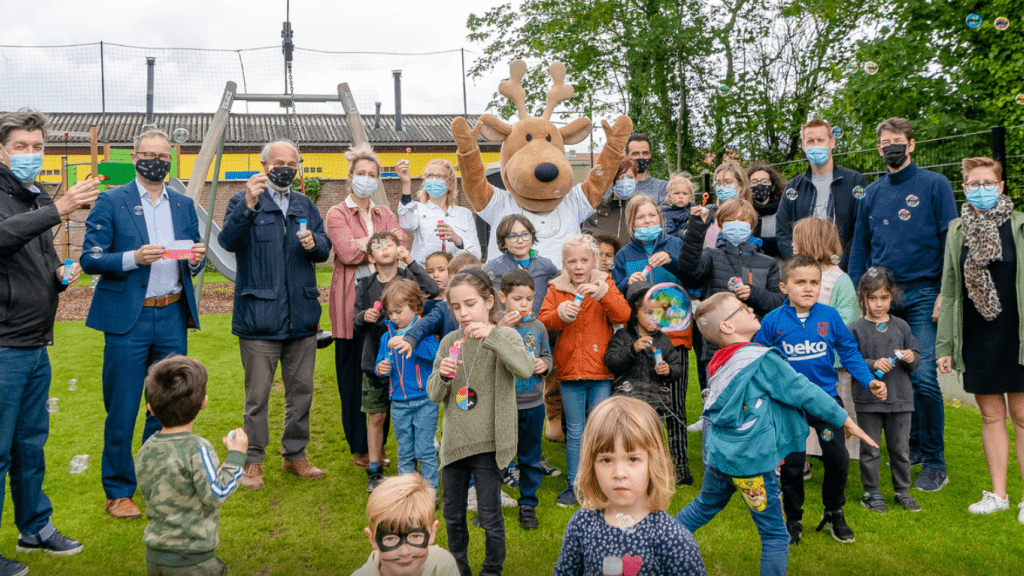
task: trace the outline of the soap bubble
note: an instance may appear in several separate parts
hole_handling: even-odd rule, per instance
[[[75,456],[70,460],[69,471],[72,474],[80,474],[89,467],[89,456],[85,454]]]
[[[1015,100],[1018,105],[1024,105],[1024,93],[1021,93],[1016,95]]]
[[[597,164],[593,166],[592,171],[596,176],[602,176],[604,173],[604,169],[602,165],[601,164]]]
[[[856,63],[854,62],[849,62],[845,67],[844,72],[849,74],[854,72],[856,71],[858,67]]]
[[[236,430],[232,430],[228,432],[226,436],[229,441],[234,441],[236,436]]]
[[[876,324],[876,328],[878,332],[882,333],[886,332],[888,327],[886,322],[880,322]]]
[[[871,277],[877,277],[879,273],[879,272],[876,268],[872,267],[873,268],[868,269],[867,274]]]
[[[994,26],[997,30],[1002,31],[1006,30],[1009,26],[1009,22],[1008,18],[1004,17],[997,17],[994,22]]]
[[[796,200],[796,199],[798,195],[796,190],[792,188],[790,188],[786,190],[785,195],[789,200]]]
[[[141,205],[139,206],[135,206],[134,209],[134,214],[137,216],[142,216],[144,215],[144,211]]]
[[[877,73],[879,68],[878,64],[872,61],[869,61],[864,64],[863,68],[865,72],[869,75],[873,75]]]
[[[906,202],[908,206],[912,208],[918,206],[920,202],[919,198],[915,195],[911,194],[906,197]]]
[[[952,399],[951,403],[954,408],[959,408],[961,407],[961,403],[959,399],[953,398],[955,399]]]
[[[77,390],[77,379],[70,379],[69,381],[69,385],[68,389],[69,391],[73,391]]]
[[[181,144],[185,143],[189,137],[189,131],[183,127],[179,127],[173,131],[172,136],[173,139],[176,143]]]
[[[884,219],[883,222],[884,225],[888,225],[889,223],[888,219]]]
[[[908,209],[903,209],[899,211],[898,215],[901,220],[906,221],[910,219],[911,217],[911,213]]]
[[[832,128],[832,134],[833,138],[838,139],[842,138],[844,134],[844,130],[840,127],[837,126]]]
[[[645,296],[644,301],[657,303],[658,307],[654,309],[652,316],[657,322],[660,329],[665,332],[673,332],[686,329],[690,325],[692,317],[691,313],[692,309],[690,300],[685,290],[679,285],[672,283],[659,283],[652,287]]]
[[[617,513],[615,518],[617,527],[624,530],[631,527],[635,525],[636,523],[630,515],[621,513]]]
[[[982,17],[977,14],[971,13],[966,17],[965,22],[968,27],[972,29],[976,29],[980,27],[982,23]]]
[[[102,256],[103,252],[102,248],[98,246],[93,246],[90,251],[90,256],[94,259],[98,259]]]
[[[840,257],[837,255],[833,254],[830,259],[830,262],[834,265],[838,265],[840,261]]]
[[[743,281],[738,277],[733,277],[729,279],[729,280],[727,285],[728,289],[734,292],[741,286],[743,285]]]
[[[857,200],[862,199],[865,195],[865,191],[864,187],[860,186],[856,186],[852,191],[853,195]]]
[[[56,413],[59,409],[58,405],[59,399],[56,397],[52,397],[47,400],[46,405],[46,410],[50,413]]]
[[[723,96],[728,94],[730,90],[729,86],[725,85],[722,85],[718,88],[718,92]]]

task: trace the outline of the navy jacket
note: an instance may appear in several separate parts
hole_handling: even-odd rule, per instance
[[[150,243],[145,219],[141,211],[141,199],[137,181],[100,194],[87,219],[80,263],[84,273],[101,275],[92,300],[86,323],[88,327],[110,334],[124,334],[131,330],[141,313],[149,279],[151,266],[139,265],[136,269],[125,272],[123,268],[123,253],[134,250]],[[192,199],[167,188],[167,192],[176,239],[201,242],[196,213]],[[190,316],[189,326],[198,328],[198,315],[193,285],[191,280],[193,271],[186,260],[178,261],[183,295],[186,299]],[[97,259],[92,252],[96,246],[102,250]]]
[[[779,253],[784,261],[793,255],[792,240],[792,228],[798,220],[813,215],[817,194],[817,190],[812,181],[811,171],[808,166],[808,170],[789,181],[776,213],[776,235]],[[839,265],[843,272],[847,270],[851,244],[860,201],[852,195],[856,187],[868,187],[867,179],[860,173],[833,163],[833,179],[830,188],[833,201],[829,212],[834,219],[843,248],[843,254]],[[791,188],[797,192],[795,200],[786,195]]]
[[[664,221],[664,230],[666,234],[682,239],[684,235],[690,214],[690,210],[697,205],[693,202],[691,202],[681,208],[674,205],[663,206],[661,210]]]
[[[559,270],[549,259],[542,256],[536,256],[531,259],[530,265],[526,269],[535,280],[535,291],[533,309],[533,315],[537,316],[547,292],[548,282],[560,274]],[[502,278],[505,273],[521,267],[507,250],[498,257],[487,262],[485,267],[492,273],[495,279],[495,285],[500,287]]]
[[[615,254],[612,276],[619,291],[625,294],[627,290],[627,280],[633,273],[643,271],[648,264],[649,256],[641,241],[634,239]],[[655,242],[651,254],[662,252],[667,252],[672,258],[670,263],[655,268],[652,272],[653,278],[648,278],[648,282],[655,284],[665,282],[680,283],[679,257],[682,247],[682,243],[680,239],[674,236],[670,236],[663,232]]]
[[[260,194],[255,210],[250,210],[245,201],[246,190],[242,190],[229,201],[223,227],[218,239],[223,248],[236,254],[237,268],[231,333],[243,339],[284,340],[316,335],[321,314],[314,263],[327,261],[332,244],[323,228],[323,221],[316,206],[303,194],[295,192],[290,194],[288,214],[284,214],[268,192]],[[315,241],[315,247],[308,251],[303,248],[297,236],[300,219],[305,219]]]

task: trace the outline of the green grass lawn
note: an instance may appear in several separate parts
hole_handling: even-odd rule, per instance
[[[965,508],[990,487],[980,440],[981,415],[970,409],[947,406],[946,437],[951,483],[938,494],[914,492],[925,511],[914,515],[897,508],[882,516],[860,507],[861,486],[856,461],[851,465],[846,516],[858,539],[854,545],[841,545],[814,528],[822,510],[820,465],[808,485],[804,541],[790,552],[790,574],[846,574],[858,576],[881,574],[991,574],[1018,575],[1024,573],[1024,527],[1016,522],[1016,508],[990,517],[973,517]],[[332,347],[318,352],[309,455],[314,464],[327,470],[326,479],[310,483],[282,473],[277,454],[283,417],[283,392],[278,381],[271,405],[271,439],[266,464],[266,489],[254,493],[241,489],[222,508],[219,555],[234,574],[349,574],[364,562],[370,548],[363,533],[366,473],[354,467],[342,434]],[[56,327],[56,345],[50,349],[53,371],[51,395],[60,398],[59,411],[52,415],[45,490],[53,502],[57,529],[85,543],[84,553],[68,558],[15,554],[16,533],[9,494],[6,499],[0,553],[29,565],[34,574],[143,574],[145,569],[142,535],[147,520],[114,521],[104,513],[100,469],[104,413],[101,393],[102,335],[78,322],[65,322]],[[209,405],[197,420],[195,432],[215,442],[222,460],[225,452],[219,438],[242,422],[243,376],[236,338],[230,335],[230,315],[203,316],[203,331],[190,335],[190,352],[210,370]],[[508,554],[504,573],[511,575],[549,575],[559,550],[562,532],[573,511],[556,507],[555,497],[565,486],[564,476],[543,480],[538,511],[541,529],[527,533],[519,527],[515,509],[505,509]],[[695,535],[710,574],[757,574],[759,539],[742,499],[736,496],[724,512]],[[477,572],[483,559],[484,531],[471,525],[470,559]],[[676,513],[698,493],[698,487],[680,487],[668,511]],[[82,475],[69,475],[68,463],[75,454],[89,454],[91,467]],[[702,477],[698,435],[690,435],[691,470],[698,479]],[[1017,503],[1022,488],[1014,456],[1010,459],[1010,498]],[[545,457],[565,470],[564,446],[546,442]],[[691,368],[690,419],[699,413],[696,379]],[[883,464],[883,492],[891,505],[892,487]],[[441,514],[438,544],[446,545]],[[68,391],[68,379],[78,378],[78,390]],[[397,451],[392,433],[388,449],[393,458]],[[141,434],[141,414],[136,434]]]

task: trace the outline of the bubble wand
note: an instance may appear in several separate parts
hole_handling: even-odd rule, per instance
[[[887,359],[891,362],[889,363],[895,364],[896,359],[903,361],[903,356],[902,352],[898,350],[894,352],[895,360],[892,356]],[[880,370],[875,370],[874,374],[878,379],[882,379],[884,377],[884,373]]]

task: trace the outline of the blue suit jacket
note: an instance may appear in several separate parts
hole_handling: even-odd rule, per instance
[[[135,250],[150,243],[144,215],[136,213],[137,207],[141,210],[141,200],[137,180],[100,194],[87,219],[80,263],[85,274],[102,274],[96,287],[86,323],[88,327],[107,333],[124,334],[131,330],[140,315],[147,288],[151,266],[141,264],[134,270],[124,272],[122,261],[124,252]],[[189,197],[167,189],[176,239],[201,242],[194,203]],[[198,315],[194,290],[191,279],[192,273],[188,261],[178,261],[183,292],[189,308],[189,326],[198,328]],[[92,252],[94,246],[103,250],[96,258]]]

